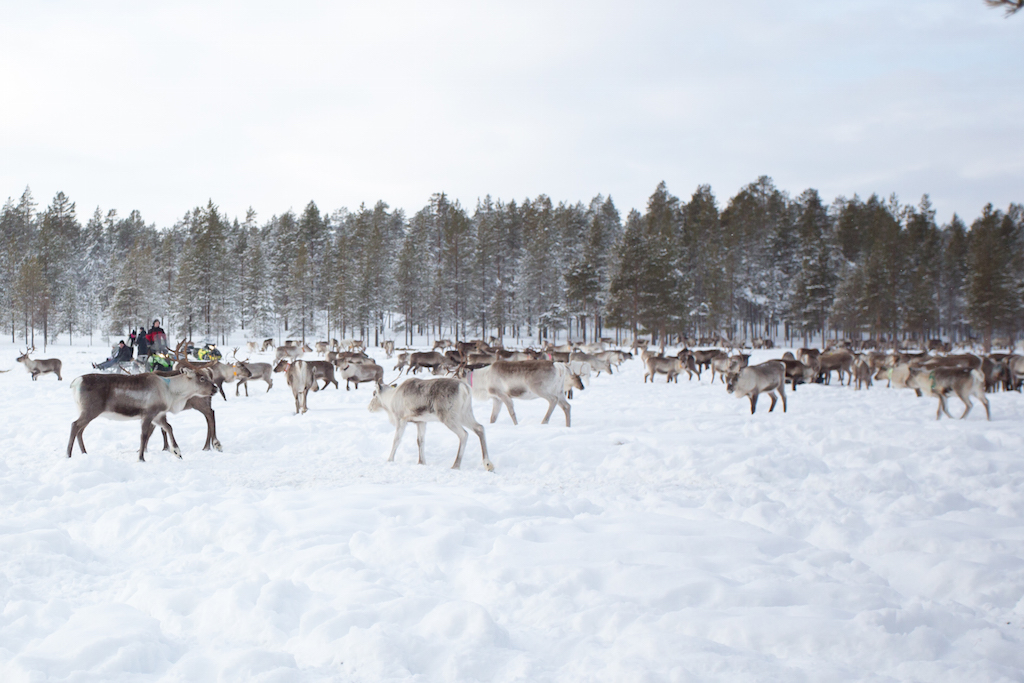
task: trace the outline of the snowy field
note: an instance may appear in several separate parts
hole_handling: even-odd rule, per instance
[[[570,429],[557,408],[550,425],[539,425],[546,403],[517,401],[518,428],[503,411],[495,425],[486,425],[490,403],[476,403],[497,471],[485,472],[472,434],[461,472],[450,470],[458,440],[438,423],[427,429],[427,466],[416,466],[415,430],[408,430],[395,463],[385,462],[394,432],[384,414],[369,414],[370,387],[309,394],[310,413],[298,417],[282,375],[268,394],[255,382],[248,398],[213,399],[224,453],[201,452],[206,423],[193,411],[171,417],[185,459],[162,453],[155,435],[145,464],[136,461],[140,423],[95,420],[83,434],[89,454],[64,455],[75,410],[68,387],[106,348],[56,345],[44,356],[64,359],[64,382],[49,374],[32,383],[9,343],[1,346],[0,408],[0,681],[37,681],[1021,681],[1024,667],[1024,395],[991,394],[992,422],[978,405],[966,421],[935,420],[936,401],[877,385],[869,391],[809,385],[789,393],[789,413],[760,401],[758,414],[709,380],[644,386],[638,359],[613,376],[600,376],[574,398]],[[755,353],[754,361],[780,356],[781,350]]]

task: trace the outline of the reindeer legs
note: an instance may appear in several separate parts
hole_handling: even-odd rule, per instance
[[[80,450],[83,454],[87,452],[84,443],[82,435],[86,426],[99,415],[90,415],[83,413],[77,420],[72,423],[70,437],[67,450],[67,458],[72,457],[72,449],[74,443],[77,437]]]
[[[417,430],[418,464],[425,465],[424,450],[425,444],[426,422],[416,422]],[[465,437],[465,431],[460,438],[460,458],[461,456],[461,450],[464,445]]]
[[[491,395],[494,405],[490,421],[492,424],[496,421],[500,408],[499,401],[505,405],[514,425],[518,424],[516,416],[511,398],[503,394],[498,394],[492,390]]]
[[[935,394],[940,402],[936,414],[936,420],[940,419],[943,412],[951,419],[956,419],[949,413],[945,395],[940,391],[936,391]],[[970,408],[968,407],[963,417],[965,417]]]
[[[171,445],[171,452],[176,455],[180,459],[182,459],[181,451],[176,442],[171,426],[166,418],[166,414],[161,414],[154,418],[153,422],[160,426],[164,433],[169,438]]]
[[[459,445],[456,458],[454,463],[451,469],[460,469],[461,461],[464,454],[468,438],[468,434],[465,428],[454,422],[444,422],[445,426],[447,427],[457,435],[459,439]]]
[[[145,462],[144,453],[149,439],[154,429],[153,419],[150,415],[143,418],[141,430],[141,439],[139,455],[139,462]]]
[[[393,462],[400,441],[408,423],[404,420],[397,423],[396,430],[392,448],[387,462]]]

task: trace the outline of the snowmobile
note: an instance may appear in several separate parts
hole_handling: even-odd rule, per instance
[[[214,343],[207,343],[198,348],[190,347],[189,352],[200,361],[214,361],[222,359],[222,354]]]

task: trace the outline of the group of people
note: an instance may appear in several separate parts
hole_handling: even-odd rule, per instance
[[[113,367],[122,362],[130,362],[135,354],[134,349],[137,348],[137,359],[143,363],[151,352],[163,352],[167,348],[165,331],[160,325],[160,320],[156,319],[149,331],[145,333],[145,326],[141,325],[138,330],[133,329],[129,337],[130,344],[126,344],[124,340],[119,341],[116,353],[103,362],[92,364],[95,369],[107,369]]]

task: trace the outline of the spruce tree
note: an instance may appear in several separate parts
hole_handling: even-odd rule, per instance
[[[715,198],[709,186],[703,185],[698,187],[682,211],[682,238],[684,254],[692,290],[693,304],[701,313],[701,325],[705,327],[703,335],[712,335],[727,328],[731,337],[731,323],[733,315],[733,282],[736,265],[730,262],[727,243]]]
[[[982,334],[985,353],[991,352],[993,336],[1000,331],[1009,334],[1013,332],[1021,305],[1021,295],[1017,280],[1019,274],[1015,270],[1015,248],[1018,244],[1020,228],[1011,214],[1005,214],[989,204],[984,207],[982,215],[973,222],[969,235],[968,314],[973,327]]]
[[[796,200],[799,208],[796,226],[800,240],[802,257],[794,288],[791,312],[804,335],[806,344],[809,335],[815,331],[822,331],[823,338],[827,330],[829,313],[833,303],[837,278],[832,262],[831,233],[832,228],[830,216],[817,191],[809,188]]]
[[[648,269],[648,247],[644,227],[643,217],[635,210],[631,210],[627,217],[622,235],[616,246],[613,268],[609,289],[609,300],[606,308],[608,321],[614,326],[628,328],[632,333],[634,339],[638,336],[645,279],[645,274]]]
[[[657,334],[658,342],[663,348],[666,344],[668,332],[682,332],[687,319],[693,281],[685,277],[684,257],[686,253],[681,246],[683,222],[679,200],[668,192],[666,184],[662,181],[648,200],[646,210],[643,216],[643,238],[647,254],[642,264],[639,309],[639,321],[651,332]]]
[[[967,324],[966,311],[968,272],[968,246],[967,227],[955,213],[949,225],[945,226],[942,231],[943,251],[940,271],[939,296],[942,325],[954,342],[963,338]]]
[[[939,328],[939,277],[942,249],[940,234],[934,220],[935,213],[927,196],[923,196],[918,209],[908,209],[906,223],[906,257],[904,271],[907,279],[905,300],[903,306],[906,312],[905,319],[906,328],[918,335],[923,342],[932,336]]]
[[[891,341],[896,344],[905,313],[905,254],[906,242],[897,205],[893,199],[887,204],[873,194],[863,206],[863,228],[865,235],[862,243],[863,257],[863,287],[860,308],[866,324],[870,326],[876,339],[888,332]]]

